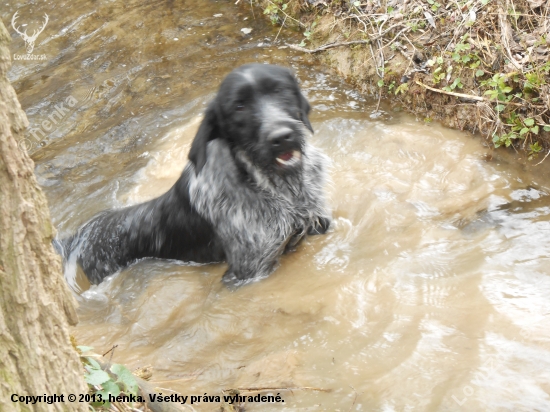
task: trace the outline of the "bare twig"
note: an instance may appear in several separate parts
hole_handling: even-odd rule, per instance
[[[435,92],[449,95],[478,101],[489,102],[489,100],[479,96],[453,92],[449,92],[444,90],[431,87],[426,85],[419,81],[415,81],[415,83],[427,89]]]
[[[380,90],[378,98],[378,100],[376,108],[375,113],[378,113],[379,112],[380,102],[381,104],[382,91]]]
[[[505,15],[503,13],[499,15],[499,23],[501,30],[501,39],[504,46],[508,54],[508,57],[510,61],[518,70],[523,71],[519,64],[514,58],[510,49],[509,41],[512,37],[511,30],[510,26],[506,19]]]
[[[339,42],[327,44],[319,47],[315,49],[309,49],[301,47],[297,45],[287,44],[288,47],[294,50],[312,54],[327,50],[333,48],[337,47],[353,45],[358,44],[371,44],[373,40],[359,40],[344,42]]]
[[[287,17],[294,21],[295,22],[300,26],[304,28],[307,26],[300,21],[294,18],[286,13],[276,4],[273,1],[269,0],[268,0],[270,4],[271,3],[274,6],[282,13]]]
[[[345,42],[337,42],[326,44],[315,49],[308,49],[295,45],[287,44],[291,49],[303,52],[312,54],[320,52],[331,48],[359,44],[370,44],[374,41],[379,39],[396,27],[403,26],[401,22],[390,27],[383,32],[378,35],[365,40],[357,40]],[[411,30],[407,27],[398,33],[390,43],[391,44],[401,34],[405,31]]]
[[[536,164],[534,165],[537,166],[544,162],[546,159],[550,154],[550,150],[549,150],[545,157],[539,162]]]
[[[283,23],[282,23],[280,28],[273,42],[273,43],[277,43],[276,42],[281,31],[284,26],[285,22],[286,22],[287,16],[285,16]]]
[[[525,104],[522,104],[513,102],[499,101],[495,101],[479,96],[461,93],[451,92],[440,89],[434,88],[426,85],[419,81],[415,81],[415,83],[429,90],[440,93],[462,98],[491,103],[495,103],[499,104],[510,105],[521,107],[525,107]],[[543,107],[545,106],[531,105],[533,107]]]
[[[117,345],[113,345],[111,349],[110,349],[105,353],[102,355],[104,357],[111,352],[113,352],[111,355],[109,362],[110,360],[111,362],[114,353],[114,350],[119,346]]]
[[[353,390],[355,394],[355,396],[352,404],[349,409],[349,411],[351,411],[356,402],[358,395],[357,391],[353,388],[354,387],[350,385],[350,386]]]
[[[279,391],[286,390],[290,391],[295,390],[309,390],[323,392],[331,392],[331,389],[327,389],[314,387],[252,387],[250,388],[235,388],[240,392],[250,392],[273,391]],[[223,391],[228,391],[233,389],[227,389]]]

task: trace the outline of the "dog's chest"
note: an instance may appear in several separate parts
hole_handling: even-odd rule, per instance
[[[247,232],[269,237],[285,237],[300,228],[307,228],[323,203],[322,188],[324,177],[323,157],[312,147],[308,152],[303,172],[299,178],[282,181],[257,175],[251,179],[244,179],[230,151],[220,142],[212,141],[208,148],[208,160],[197,177],[191,164],[189,167],[189,191],[191,203],[200,215],[213,224],[218,232],[234,232],[243,233]]]

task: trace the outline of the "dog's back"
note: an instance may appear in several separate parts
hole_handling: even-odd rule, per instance
[[[148,202],[120,209],[104,211],[97,215],[80,228],[74,236],[57,241],[54,245],[66,261],[74,257],[92,284],[98,284],[107,276],[127,266],[137,260],[145,257],[167,259],[174,259],[202,263],[222,261],[224,257],[222,249],[211,225],[200,216],[190,205],[187,190],[187,175],[185,172],[173,187],[165,194]]]

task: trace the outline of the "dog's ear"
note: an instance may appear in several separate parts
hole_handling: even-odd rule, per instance
[[[188,158],[194,164],[196,176],[198,175],[206,163],[207,147],[209,141],[213,140],[219,136],[219,127],[216,112],[216,104],[214,100],[209,105],[206,111],[198,131],[192,143]]]
[[[314,131],[308,117],[311,107],[309,103],[306,98],[305,98],[301,92],[299,92],[300,106],[300,111],[301,119],[305,126],[313,133],[314,133]]]

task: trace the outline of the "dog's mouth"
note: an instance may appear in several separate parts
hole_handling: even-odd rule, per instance
[[[276,157],[276,162],[281,166],[286,168],[287,167],[292,167],[296,166],[300,164],[302,155],[300,151],[298,150],[293,150],[281,154]]]

